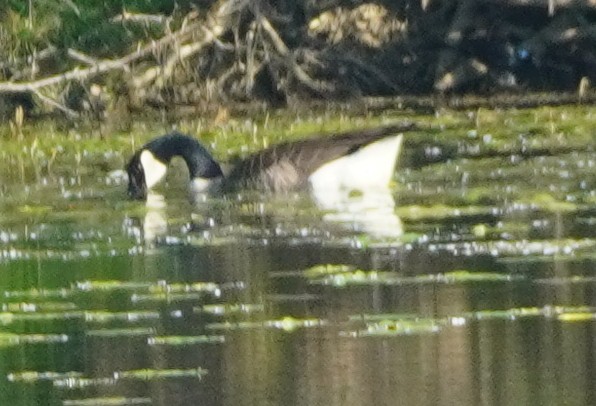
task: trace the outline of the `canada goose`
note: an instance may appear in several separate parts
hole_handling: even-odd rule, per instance
[[[315,191],[338,189],[353,190],[387,186],[393,174],[402,138],[401,132],[415,129],[412,123],[403,123],[362,130],[351,131],[328,137],[323,136],[279,144],[253,154],[239,161],[225,175],[220,166],[206,149],[195,139],[176,131],[154,139],[136,151],[126,166],[129,178],[128,193],[131,198],[145,199],[148,191],[165,176],[169,162],[175,156],[181,156],[188,166],[192,192],[213,193],[223,193],[249,189],[273,192],[286,192],[308,187]]]

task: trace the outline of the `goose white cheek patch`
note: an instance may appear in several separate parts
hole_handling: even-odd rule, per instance
[[[141,153],[140,157],[140,161],[142,165],[145,177],[147,189],[150,189],[163,179],[166,173],[167,169],[167,165],[156,159],[150,151],[146,150]]]

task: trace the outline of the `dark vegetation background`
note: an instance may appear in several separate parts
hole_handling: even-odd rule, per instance
[[[515,103],[526,103],[530,91],[557,91],[556,96],[542,96],[537,103],[556,103],[591,99],[589,84],[596,74],[596,2],[592,0],[400,0],[374,1],[334,0],[7,0],[0,3],[0,117],[13,117],[20,105],[24,114],[59,114],[68,118],[78,118],[83,114],[102,117],[113,112],[152,108],[167,109],[190,106],[201,109],[240,104],[260,104],[271,108],[299,101],[326,100],[352,101],[375,96],[404,97],[430,95],[446,98],[465,93],[515,95]]]

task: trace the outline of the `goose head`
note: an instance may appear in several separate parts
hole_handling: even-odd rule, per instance
[[[148,191],[163,179],[166,174],[168,165],[173,157],[178,156],[183,158],[188,168],[191,181],[191,189],[195,192],[206,191],[220,179],[223,174],[220,166],[203,146],[197,141],[189,136],[176,132],[155,139],[142,146],[132,157],[126,166],[128,177],[128,195],[134,199],[146,199]]]

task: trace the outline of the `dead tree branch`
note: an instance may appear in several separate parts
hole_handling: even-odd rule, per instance
[[[262,17],[258,20],[260,25],[268,36],[281,59],[292,72],[297,80],[312,90],[322,94],[335,91],[335,87],[325,82],[315,80],[299,65],[295,62],[294,58],[290,55],[290,51],[282,39],[273,27],[267,18]]]

